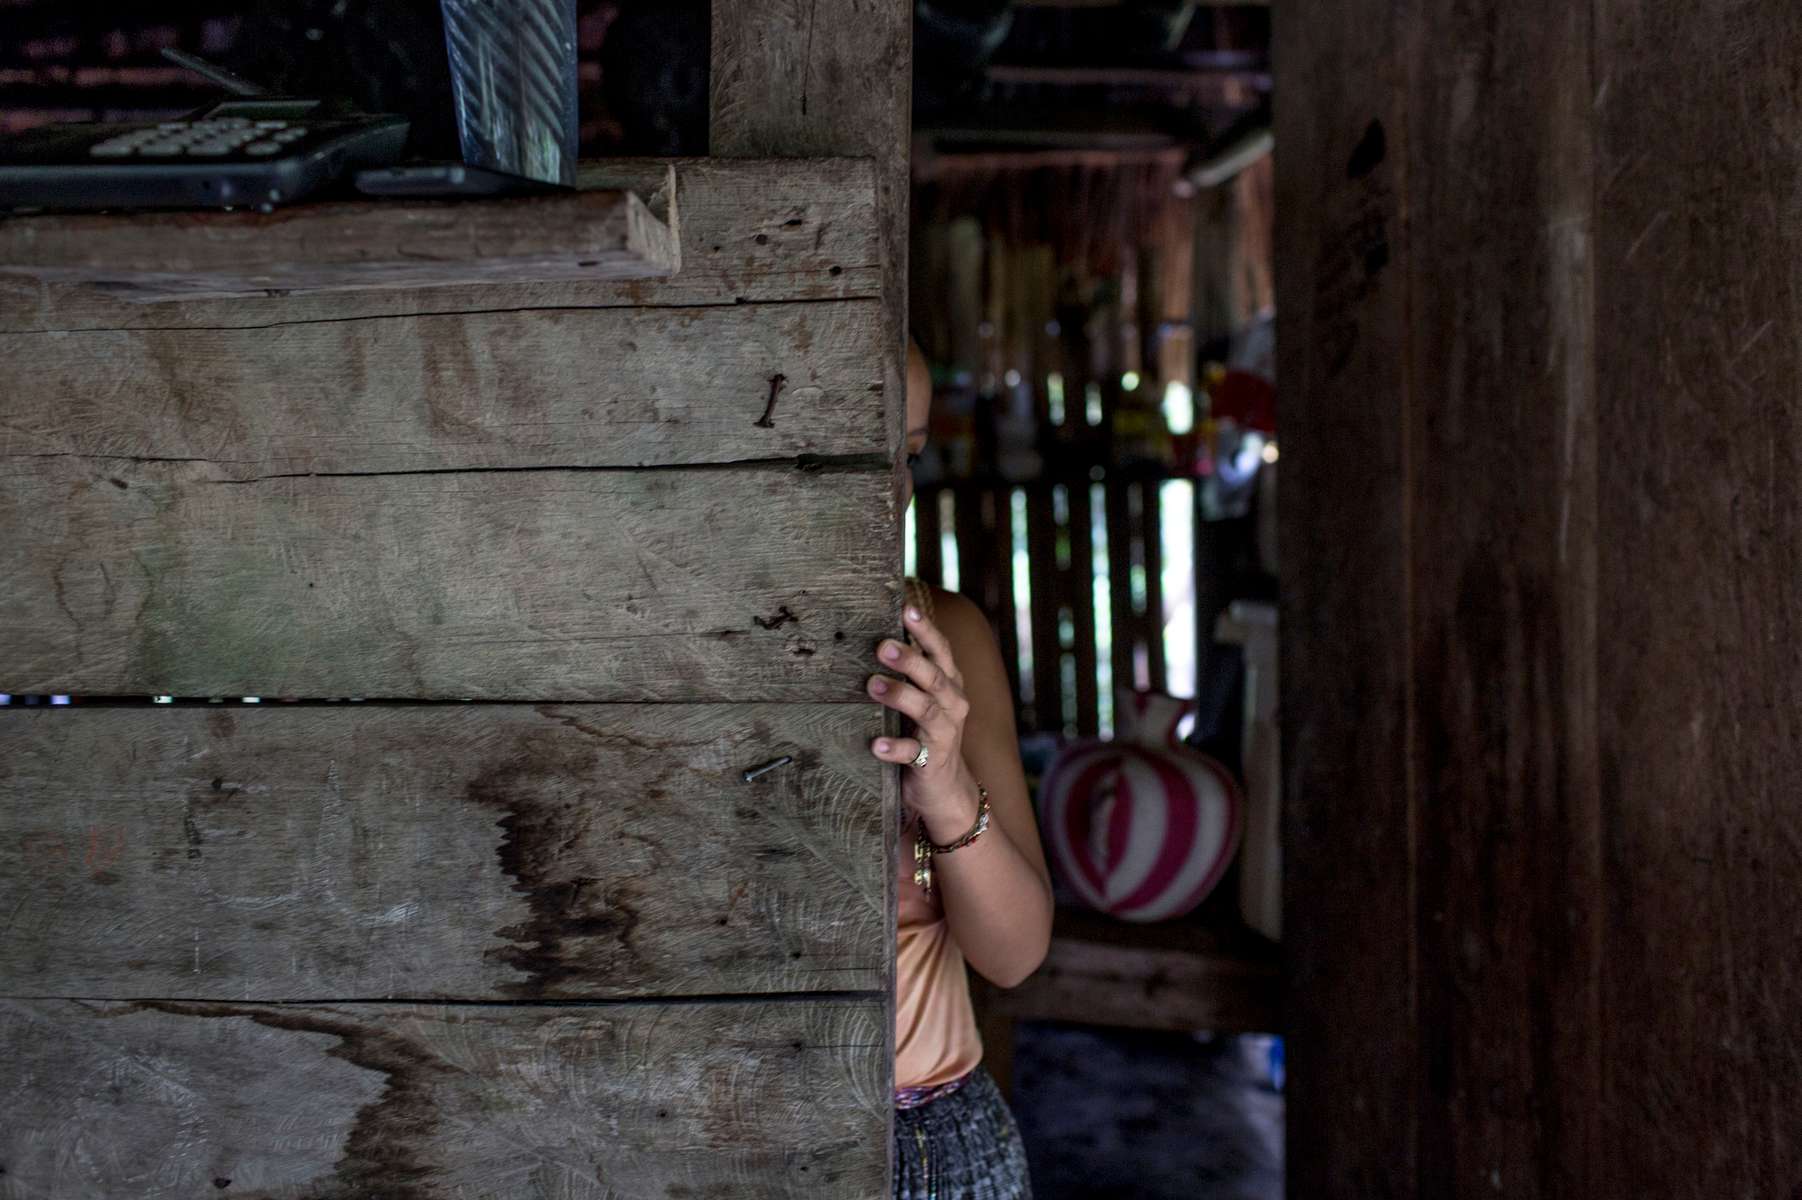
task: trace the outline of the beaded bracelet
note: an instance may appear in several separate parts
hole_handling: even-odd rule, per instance
[[[927,837],[923,819],[917,824],[914,846],[915,863],[914,880],[928,895],[932,890],[931,858],[936,853],[948,853],[974,842],[988,828],[990,809],[987,788],[978,781],[979,805],[977,817],[971,829],[959,838],[942,846],[934,843]]]

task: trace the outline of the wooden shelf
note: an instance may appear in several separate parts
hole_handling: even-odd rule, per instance
[[[584,169],[579,190],[568,194],[488,200],[363,200],[300,204],[271,213],[191,211],[26,215],[0,218],[0,271],[55,282],[95,283],[145,301],[259,295],[275,292],[364,290],[466,284],[609,280],[669,276],[681,265],[674,216],[674,167],[646,162],[608,171],[604,165]]]
[[[1125,922],[1083,909],[1060,907],[1056,913],[1051,947],[1044,964],[1032,977],[1013,989],[996,989],[971,972],[971,983],[984,1018],[1066,1021],[1172,1031],[1282,1032],[1280,948],[1242,925],[1225,921],[1205,906],[1200,912],[1174,921],[1146,924]]]

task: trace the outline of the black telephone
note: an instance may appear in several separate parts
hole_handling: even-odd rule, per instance
[[[275,97],[189,55],[171,51],[168,56],[240,94],[180,118],[158,122],[52,124],[0,139],[0,208],[76,210],[253,206],[264,211],[298,200],[359,169],[396,163],[404,151],[410,122],[403,116],[340,111],[319,99]]]

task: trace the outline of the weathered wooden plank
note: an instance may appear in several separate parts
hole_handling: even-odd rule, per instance
[[[264,478],[238,483],[212,463],[110,460],[49,456],[0,461],[0,654],[0,691],[29,693],[399,697],[559,700],[848,700],[862,697],[873,644],[896,626],[899,525],[889,471],[755,466],[645,470],[543,470]]]
[[[55,282],[100,284],[148,301],[255,295],[273,290],[334,291],[657,277],[674,274],[681,261],[676,234],[632,190],[607,189],[499,200],[343,201],[301,205],[272,212],[175,212],[31,215],[0,219],[0,271]]]
[[[1708,0],[1665,10],[1607,0],[1594,7],[1597,132],[1596,340],[1599,581],[1602,855],[1607,889],[1595,898],[1605,938],[1598,1050],[1605,1088],[1595,1116],[1599,1146],[1635,1148],[1607,1158],[1609,1197],[1797,1196],[1802,1179],[1797,1093],[1802,1054],[1795,998],[1802,993],[1802,804],[1802,388],[1802,229],[1796,224],[1795,131],[1802,126],[1802,8],[1772,0]]]
[[[883,297],[891,315],[891,383],[902,381],[906,318],[913,10],[906,0],[834,0],[822,14],[816,0],[738,0],[712,7],[709,149],[716,156],[855,154],[873,158]]]
[[[55,284],[0,275],[0,330],[171,327],[253,327],[368,316],[548,308],[751,303],[881,296],[882,276],[874,168],[870,161],[848,158],[616,160],[583,165],[583,186],[627,186],[644,193],[671,162],[682,183],[674,220],[684,250],[681,270],[668,278],[567,283],[476,286],[145,304],[89,285]]]
[[[12,917],[0,946],[0,987],[11,996],[307,1000],[347,997],[470,1000],[601,998],[820,990],[879,990],[888,986],[891,932],[884,919],[892,822],[881,813],[881,772],[866,748],[882,727],[876,705],[504,705],[35,709],[0,713],[0,910]],[[747,783],[741,773],[785,755],[794,761]]]
[[[1417,1193],[1422,1197],[1505,1195],[1523,1200],[1648,1194],[1605,1186],[1614,1147],[1640,1144],[1643,1135],[1597,1140],[1601,1073],[1598,984],[1601,961],[1594,529],[1596,442],[1591,325],[1592,100],[1589,6],[1548,2],[1520,5],[1427,5],[1414,21],[1406,138],[1391,149],[1406,156],[1408,242],[1396,265],[1408,273],[1409,617],[1415,698],[1415,1005],[1421,1039]]]
[[[1407,15],[1385,0],[1353,0],[1339,5],[1273,5],[1273,60],[1283,104],[1278,107],[1277,250],[1279,376],[1283,386],[1282,544],[1307,550],[1283,556],[1283,708],[1286,1020],[1292,1066],[1286,1091],[1287,1187],[1292,1197],[1415,1200],[1417,1177],[1420,1033],[1415,1021],[1414,797],[1408,739],[1412,696],[1406,550],[1409,524],[1405,267],[1402,74],[1396,49],[1407,44]]]
[[[889,1194],[887,1125],[893,1108],[882,1075],[885,1011],[875,998],[562,1006],[276,1005],[245,1003],[1,1001],[0,1154],[7,1195],[186,1200],[202,1195],[419,1199],[449,1195],[604,1200],[627,1196],[878,1199]]]
[[[818,3],[795,0],[736,0],[711,5],[709,149],[716,156],[831,154],[869,155],[875,202],[862,218],[875,227],[874,246],[888,352],[882,358],[889,454],[899,467],[905,427],[907,316],[906,300],[913,7],[904,0],[839,0],[828,4],[822,21]],[[870,572],[872,578],[898,583],[903,563],[897,542],[892,535],[882,546],[887,558]],[[893,1020],[880,1062],[887,1085],[893,1086]],[[884,812],[898,804],[898,772],[884,778]],[[892,1106],[883,1139],[886,1151],[893,1133]],[[884,731],[899,731],[899,716],[891,713]],[[896,893],[891,891],[889,920],[895,920]]]
[[[226,479],[282,472],[390,471],[471,467],[620,466],[715,463],[812,455],[885,455],[881,306],[875,299],[840,302],[640,309],[539,309],[276,323],[268,327],[177,328],[0,334],[0,456],[58,454],[206,460]]]
[[[887,424],[898,444],[904,419],[911,96],[912,6],[902,0],[834,0],[823,15],[814,0],[737,0],[712,6],[709,149],[722,158],[770,155],[854,154],[871,159],[874,205],[866,220],[873,220],[889,353],[883,357],[883,376],[889,407]]]

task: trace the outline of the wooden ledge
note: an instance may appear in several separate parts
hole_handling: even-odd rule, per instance
[[[1060,907],[1055,916],[1051,948],[1041,969],[1014,989],[998,989],[970,973],[979,1008],[989,1018],[1063,1021],[1169,1031],[1282,1032],[1279,947],[1241,925],[1227,925],[1206,906],[1197,914],[1167,922],[1137,925],[1078,908]]]
[[[581,189],[571,194],[487,200],[356,200],[297,205],[270,213],[187,211],[92,214],[45,214],[0,218],[0,271],[49,281],[97,284],[144,301],[261,295],[273,292],[358,291],[425,286],[635,279],[672,276],[681,264],[674,217],[675,171],[668,165],[622,167],[610,173],[603,164],[584,169]]]

